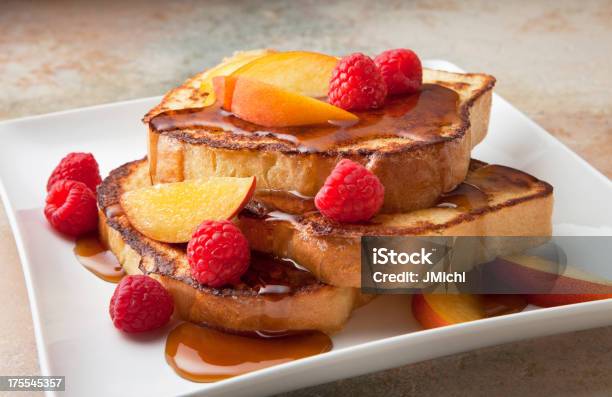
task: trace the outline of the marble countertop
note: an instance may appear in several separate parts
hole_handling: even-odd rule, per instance
[[[200,2],[110,2],[102,7],[99,2],[3,2],[0,8],[0,120],[153,95],[159,95],[202,68],[238,49],[269,47],[280,49],[307,49],[335,53],[359,51],[374,54],[388,48],[411,47],[423,58],[447,59],[470,71],[484,71],[498,77],[497,91],[607,176],[612,178],[612,80],[609,73],[612,66],[612,4],[608,1],[528,1],[506,2],[431,0],[407,2],[331,1],[284,2],[280,1]],[[608,395],[612,394],[612,328],[604,328],[525,341],[474,351],[293,392],[286,396],[409,395]],[[0,206],[0,250],[4,271],[0,284],[0,296],[4,309],[0,311],[0,374],[39,374],[31,317],[21,268],[4,209]]]

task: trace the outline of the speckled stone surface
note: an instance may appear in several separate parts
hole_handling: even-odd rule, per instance
[[[374,53],[393,47],[412,47],[424,58],[445,58],[471,71],[484,71],[498,77],[497,91],[606,175],[612,178],[612,78],[612,3],[608,1],[526,1],[508,2],[431,0],[406,2],[367,1],[237,2],[212,1],[202,2],[103,2],[7,2],[0,2],[0,120],[77,107],[160,94],[234,50],[263,47],[283,49],[308,49],[340,54],[355,51]],[[366,395],[612,395],[612,328],[606,328],[511,344],[444,358],[295,392],[293,396]],[[0,254],[4,271],[0,283],[0,374],[34,374],[39,371],[26,292],[14,242],[4,211],[0,206]]]

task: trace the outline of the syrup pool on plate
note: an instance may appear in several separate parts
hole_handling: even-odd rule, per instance
[[[97,235],[92,234],[78,238],[75,245],[74,252],[77,259],[85,268],[98,277],[106,281],[114,283],[118,283],[125,274],[125,272],[114,256],[104,245],[100,240]]]
[[[326,334],[319,332],[314,332],[268,337],[261,333],[251,336],[244,336],[227,333],[189,323],[182,323],[170,332],[166,340],[165,354],[168,364],[182,377],[197,382],[213,382],[272,366],[326,352],[332,349],[332,341]]]

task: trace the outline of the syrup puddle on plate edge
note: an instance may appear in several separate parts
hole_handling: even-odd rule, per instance
[[[183,322],[170,331],[166,338],[165,351],[165,360],[179,376],[194,382],[214,382],[261,369],[316,355],[330,351],[334,347],[330,337],[319,331],[312,331],[296,333],[277,333],[255,332],[244,335],[229,333],[187,322]],[[126,273],[116,259],[95,234],[90,234],[77,239],[74,249],[74,253],[77,259],[85,268],[98,277],[108,282],[117,283],[124,277]],[[484,295],[482,301],[487,317],[513,313],[525,309],[519,297]]]
[[[332,341],[326,334],[316,331],[280,336],[262,337],[262,332],[252,336],[244,336],[227,333],[186,322],[179,325],[171,331],[166,340],[165,353],[167,363],[182,377],[195,382],[214,382],[272,366],[331,351]]]
[[[118,283],[126,273],[118,262],[114,255],[109,251],[95,234],[89,234],[78,238],[73,251],[78,261],[88,270],[102,280],[113,283]]]

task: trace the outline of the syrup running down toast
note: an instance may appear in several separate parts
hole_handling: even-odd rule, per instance
[[[418,235],[465,236],[549,236],[553,230],[551,225],[553,203],[552,188],[549,184],[518,170],[498,165],[490,165],[473,159],[466,180],[454,190],[440,197],[437,204],[430,208],[406,213],[380,214],[366,223],[354,224],[341,224],[330,220],[314,210],[314,206],[309,200],[271,196],[251,203],[239,216],[239,225],[249,240],[252,248],[264,252],[273,252],[297,261],[312,272],[319,279],[328,284],[349,287],[359,287],[361,274],[360,245],[360,236],[409,236]]]
[[[316,194],[335,165],[341,158],[348,158],[364,165],[378,177],[386,188],[383,212],[403,212],[432,206],[440,194],[449,191],[462,182],[467,173],[472,148],[484,139],[487,131],[494,77],[483,74],[464,74],[424,69],[422,90],[413,95],[390,97],[384,107],[375,111],[355,112],[360,122],[351,126],[320,125],[295,127],[263,127],[246,121],[226,112],[217,105],[201,108],[207,95],[199,89],[206,76],[206,72],[197,75],[167,94],[159,105],[143,118],[149,129],[149,156],[153,183],[173,182],[212,176],[257,176],[258,191],[279,190],[311,197]]]
[[[145,237],[131,225],[120,203],[120,197],[125,192],[150,185],[147,160],[140,160],[126,164],[111,172],[98,189],[98,203],[100,210],[100,232],[102,239],[117,258],[128,274],[144,273],[160,281],[173,296],[176,308],[182,318],[189,321],[235,332],[270,331],[268,332],[315,330],[331,333],[339,331],[348,319],[353,309],[370,300],[371,296],[361,295],[358,289],[329,286],[319,281],[310,273],[289,260],[276,258],[272,255],[254,254],[248,271],[242,276],[240,284],[219,288],[212,288],[198,283],[192,276],[183,245],[162,243]]]

